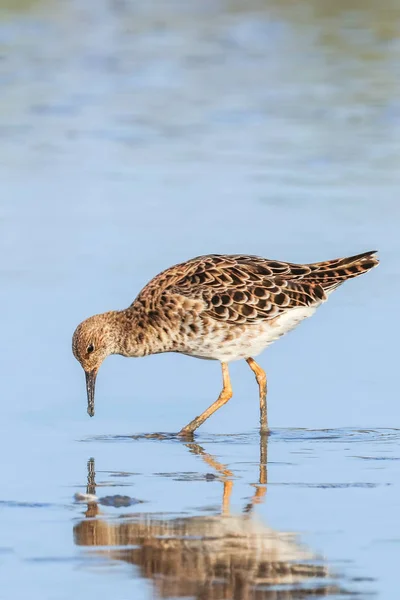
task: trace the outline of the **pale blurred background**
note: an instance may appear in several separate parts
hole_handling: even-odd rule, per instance
[[[74,491],[86,482],[86,459],[94,455],[98,470],[140,472],[143,477],[131,493],[147,500],[146,511],[194,512],[216,503],[220,483],[190,484],[149,477],[154,473],[196,470],[199,466],[179,443],[107,444],[102,436],[176,430],[210,404],[220,390],[219,365],[168,354],[129,362],[115,357],[104,364],[98,379],[96,418],[87,418],[83,373],[71,354],[71,335],[78,322],[95,312],[127,307],[150,277],[174,263],[208,252],[249,253],[296,262],[312,262],[378,248],[381,267],[340,288],[312,319],[270,349],[259,360],[269,376],[270,461],[268,495],[259,513],[274,529],[300,531],[304,541],[348,578],[353,567],[363,583],[358,591],[393,600],[399,544],[399,436],[395,429],[399,422],[397,349],[400,246],[400,1],[290,0],[164,0],[0,0],[0,266],[3,318],[1,353],[2,379],[0,530],[0,571],[4,570],[0,598],[87,598],[88,591],[100,598],[152,598],[153,592],[131,568],[93,568],[73,543],[72,528],[83,509],[72,504]],[[205,446],[220,439],[213,434],[244,434],[243,448],[221,437],[217,455],[237,471],[239,500],[247,495],[244,487],[256,479],[258,402],[255,381],[246,364],[236,363],[231,370],[235,397],[202,428]],[[319,434],[288,428],[332,429],[337,443],[318,444]],[[315,490],[309,483],[349,485]]]

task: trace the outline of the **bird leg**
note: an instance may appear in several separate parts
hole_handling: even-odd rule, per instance
[[[221,479],[223,483],[222,515],[228,515],[230,511],[230,501],[233,485],[233,474],[226,466],[221,464],[215,457],[205,452],[201,446],[195,443],[187,443],[186,445],[193,454],[200,455],[207,465],[214,469],[222,475]]]
[[[259,473],[259,480],[258,484],[253,484],[256,490],[250,501],[244,509],[244,513],[249,513],[253,510],[255,505],[261,503],[264,499],[267,492],[267,482],[268,478],[267,473],[267,465],[268,443],[268,434],[265,432],[260,432],[260,450]]]
[[[267,380],[266,375],[263,369],[255,362],[253,358],[250,357],[245,360],[255,374],[256,379],[259,386],[260,408],[260,427],[262,433],[268,431],[267,406],[266,395],[267,397]]]
[[[221,363],[223,379],[223,388],[217,400],[200,415],[194,419],[179,432],[179,435],[186,436],[194,432],[207,419],[222,406],[227,403],[232,396],[232,389],[229,375],[228,364],[226,363]]]

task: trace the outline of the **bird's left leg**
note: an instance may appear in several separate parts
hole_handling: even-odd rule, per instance
[[[180,431],[178,435],[185,437],[192,434],[199,426],[217,410],[222,406],[227,403],[232,396],[232,389],[229,375],[228,364],[223,362],[221,363],[223,379],[223,388],[217,400],[199,416],[194,419]]]
[[[246,361],[254,373],[259,387],[260,409],[260,428],[262,433],[268,431],[267,404],[266,398],[267,394],[267,380],[265,371],[255,362],[253,358],[249,357]]]

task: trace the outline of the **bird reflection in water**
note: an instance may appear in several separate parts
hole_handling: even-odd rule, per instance
[[[222,507],[220,513],[215,515],[169,518],[140,513],[134,514],[117,522],[101,517],[98,501],[88,501],[86,517],[74,527],[74,540],[78,546],[102,547],[96,552],[111,559],[130,563],[139,567],[141,576],[153,581],[155,597],[174,598],[190,597],[200,600],[268,600],[303,598],[315,595],[326,596],[340,593],[325,565],[306,549],[297,543],[293,535],[272,530],[253,515],[253,507],[264,500],[267,488],[267,449],[268,435],[260,435],[260,450],[259,481],[250,502],[244,507],[242,514],[230,514],[230,498],[233,486],[233,473],[196,443],[185,443],[191,453],[199,456],[216,472],[223,483]],[[88,477],[87,494],[94,495],[96,490],[94,463],[92,458],[88,464]],[[118,546],[113,549],[104,549],[105,546]]]

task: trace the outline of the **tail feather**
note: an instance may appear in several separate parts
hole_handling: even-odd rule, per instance
[[[349,257],[341,258],[319,263],[315,263],[307,265],[311,270],[311,276],[313,280],[318,282],[325,291],[331,291],[343,283],[348,279],[353,278],[365,273],[379,264],[379,260],[376,256],[376,251],[371,251]]]

